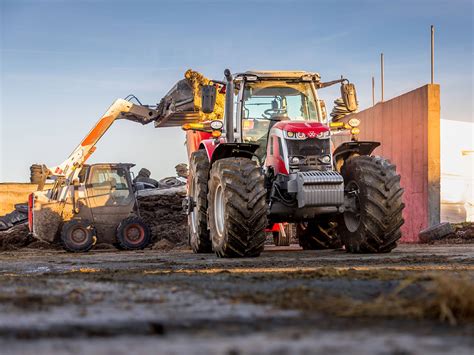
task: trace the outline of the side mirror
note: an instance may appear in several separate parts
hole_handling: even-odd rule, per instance
[[[214,110],[215,105],[216,101],[216,93],[217,91],[215,86],[211,85],[204,85],[201,89],[201,108],[203,112],[204,113],[208,114],[213,112]]]
[[[353,112],[357,110],[358,106],[355,85],[351,83],[344,83],[342,84],[341,85],[341,96],[345,105],[348,110],[348,111]]]

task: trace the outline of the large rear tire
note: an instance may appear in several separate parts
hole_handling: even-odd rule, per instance
[[[193,204],[192,208],[188,216],[188,234],[189,243],[194,253],[212,253],[212,246],[208,228],[207,217],[208,202],[207,202],[209,174],[210,164],[205,150],[199,150],[192,153],[190,160],[190,167],[188,179],[189,183],[188,195]]]
[[[327,216],[319,216],[316,220],[300,223],[297,224],[296,233],[300,246],[305,250],[314,250],[337,249],[342,247],[342,243],[337,233],[337,223],[333,221]]]
[[[265,230],[267,223],[266,212],[267,214],[266,193],[263,173],[254,161],[244,158],[226,158],[217,161],[213,164],[210,174],[208,200],[208,217],[213,250],[220,257],[256,257],[263,251],[266,237]]]
[[[400,176],[396,172],[396,167],[384,158],[371,156],[354,156],[345,161],[341,171],[344,180],[345,194],[348,204],[344,213],[340,215],[338,226],[341,237],[347,251],[355,253],[380,253],[389,252],[396,247],[398,240],[401,236],[400,228],[404,222],[402,215],[402,211],[405,205],[402,201],[403,190],[400,185]]]

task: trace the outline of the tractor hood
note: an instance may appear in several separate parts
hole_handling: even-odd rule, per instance
[[[306,121],[280,121],[274,125],[274,128],[280,129],[284,131],[291,132],[301,132],[310,138],[314,137],[318,134],[323,132],[330,131],[328,126],[318,122]]]

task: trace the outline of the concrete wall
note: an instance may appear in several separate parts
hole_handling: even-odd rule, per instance
[[[361,120],[359,140],[371,140],[381,142],[381,146],[376,149],[374,153],[388,158],[397,166],[397,170],[401,175],[401,185],[405,189],[404,198],[405,206],[404,215],[405,223],[402,229],[402,242],[417,242],[419,231],[431,225],[439,223],[440,217],[440,86],[433,84],[423,86],[412,91],[350,116]],[[332,138],[336,145],[342,141],[350,139],[347,135]],[[347,116],[343,121],[347,121],[351,117]]]
[[[37,189],[37,184],[21,183],[0,183],[0,217],[14,210],[14,205],[19,203],[23,203],[27,202],[29,194]],[[48,188],[48,186],[45,187]]]

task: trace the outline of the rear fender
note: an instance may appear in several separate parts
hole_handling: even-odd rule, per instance
[[[333,161],[335,165],[336,170],[339,171],[343,164],[343,162],[353,155],[370,155],[379,145],[380,147],[380,142],[370,141],[352,141],[350,142],[345,142],[340,145],[334,150],[333,155]]]

